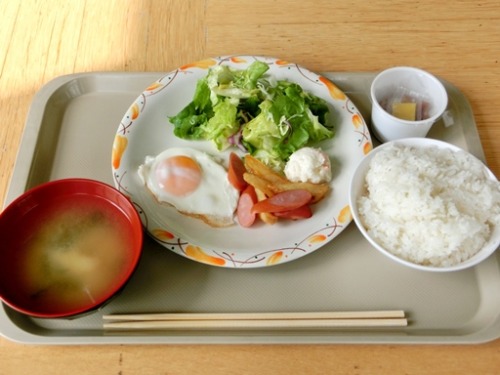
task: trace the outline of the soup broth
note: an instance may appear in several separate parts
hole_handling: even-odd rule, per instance
[[[81,199],[77,202],[56,205],[47,217],[32,217],[40,222],[38,228],[34,233],[26,234],[25,255],[21,261],[23,265],[20,279],[24,285],[22,291],[29,305],[38,310],[47,312],[65,310],[75,310],[105,299],[111,291],[117,288],[122,276],[128,273],[134,260],[129,255],[132,242],[130,233],[120,232],[120,220],[127,220],[116,214],[106,201],[101,204],[93,199]]]

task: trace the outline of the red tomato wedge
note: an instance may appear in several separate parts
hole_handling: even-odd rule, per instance
[[[228,179],[232,186],[236,188],[237,190],[242,191],[246,188],[248,184],[244,179],[243,176],[246,171],[246,169],[240,157],[235,153],[231,151],[229,159],[228,174]]]
[[[290,211],[298,208],[305,205],[310,202],[312,198],[312,194],[308,191],[303,189],[294,189],[281,192],[271,197],[261,201],[257,203],[253,206],[252,211],[254,213],[270,212],[273,213]]]
[[[273,214],[277,217],[287,219],[295,220],[302,219],[306,219],[311,217],[313,213],[311,208],[310,206],[306,204],[298,208],[288,211],[280,212],[276,212]]]
[[[256,219],[257,213],[252,212],[252,208],[258,200],[254,187],[252,185],[248,185],[243,191],[240,195],[238,202],[237,209],[237,216],[239,224],[243,227],[248,227],[252,226]]]

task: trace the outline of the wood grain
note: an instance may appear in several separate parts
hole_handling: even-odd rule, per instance
[[[467,95],[473,108],[488,164],[496,175],[500,177],[500,54],[500,4],[497,0],[440,2],[429,0],[414,1],[380,0],[364,1],[296,0],[185,0],[77,0],[71,1],[45,0],[0,0],[0,203],[4,200],[13,169],[27,114],[34,95],[45,83],[60,75],[93,71],[167,71],[189,62],[209,56],[232,54],[266,54],[296,62],[316,71],[377,71],[393,65],[410,65],[424,68],[453,83]],[[482,345],[436,346],[353,345],[323,346],[242,345],[228,346],[100,346],[36,347],[19,345],[0,338],[0,374],[132,374],[255,374],[277,373],[400,374],[497,374],[500,367],[500,340]]]

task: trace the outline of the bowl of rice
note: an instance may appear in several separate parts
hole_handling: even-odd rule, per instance
[[[500,184],[496,177],[479,159],[462,149],[446,142],[425,138],[407,138],[386,143],[374,149],[360,163],[353,175],[350,188],[349,200],[354,221],[361,232],[371,245],[392,260],[415,269],[439,272],[462,270],[477,265],[495,252],[500,244]]]

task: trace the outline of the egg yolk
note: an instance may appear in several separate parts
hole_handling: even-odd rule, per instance
[[[156,169],[156,179],[161,189],[170,194],[177,196],[183,196],[191,193],[196,190],[200,183],[201,182],[202,174],[201,168],[197,162],[188,156],[178,155],[165,159],[159,163]]]

